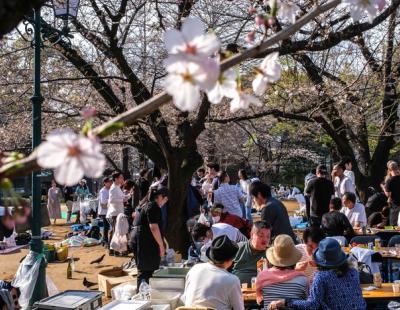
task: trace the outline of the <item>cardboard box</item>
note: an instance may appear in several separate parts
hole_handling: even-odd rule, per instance
[[[104,292],[106,298],[111,298],[111,289],[119,284],[128,282],[132,281],[136,279],[137,271],[136,269],[130,269],[129,271],[125,271],[119,267],[114,267],[114,268],[101,271],[98,275],[98,283],[100,291]]]

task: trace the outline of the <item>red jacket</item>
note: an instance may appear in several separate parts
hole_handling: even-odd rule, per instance
[[[250,238],[250,233],[252,226],[250,222],[236,215],[226,212],[221,214],[221,217],[219,222],[222,223],[228,224],[236,228],[243,234],[248,238]]]

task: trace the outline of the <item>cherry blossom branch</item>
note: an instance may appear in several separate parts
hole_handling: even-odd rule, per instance
[[[289,37],[294,34],[305,25],[321,14],[337,6],[342,0],[333,0],[320,6],[316,6],[313,10],[299,19],[292,25],[280,31],[264,41],[260,44],[249,49],[226,60],[221,63],[220,68],[222,72],[244,61],[255,57],[270,47]],[[108,136],[126,127],[133,125],[139,119],[147,116],[172,100],[172,97],[164,91],[159,94],[131,109],[115,117],[103,124],[93,129],[92,133],[100,138]],[[0,167],[0,179],[9,177],[19,176],[40,169],[36,161],[36,157],[35,152],[25,159],[9,163]]]

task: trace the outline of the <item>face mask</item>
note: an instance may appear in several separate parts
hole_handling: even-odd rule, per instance
[[[220,216],[215,216],[217,217],[212,217],[213,221],[213,223],[218,223],[220,220]]]

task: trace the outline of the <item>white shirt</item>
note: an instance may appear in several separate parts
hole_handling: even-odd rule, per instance
[[[355,175],[353,171],[349,170],[345,170],[344,173],[344,175],[348,177],[351,181],[354,187],[355,187]]]
[[[360,222],[359,223],[361,227],[366,226],[367,226],[367,220],[364,205],[360,203],[356,203],[352,209],[346,208],[348,207],[342,207],[341,212],[345,214],[349,221],[352,226],[355,226],[356,222]]]
[[[107,187],[102,187],[99,192],[98,199],[99,199],[98,214],[99,215],[106,215],[107,213],[107,208],[103,208],[102,206],[103,204],[103,206],[108,204],[109,196],[109,189],[105,188]]]
[[[221,268],[217,267],[210,263],[203,263],[195,265],[191,268],[186,277],[185,290],[184,294],[185,306],[189,307],[194,306],[208,307],[220,310],[244,310],[244,305],[239,278],[236,276]]]
[[[356,194],[355,188],[353,184],[351,179],[346,176],[343,176],[341,180],[339,177],[336,177],[335,180],[335,184],[334,182],[335,190],[335,196],[341,198],[342,198],[345,192],[350,192]]]
[[[120,187],[114,183],[113,183],[109,191],[109,195],[108,206],[106,217],[110,218],[124,212],[124,201],[127,197],[122,191]]]
[[[213,233],[213,239],[214,239],[222,235],[226,235],[231,241],[238,242],[247,241],[247,238],[236,228],[228,224],[224,223],[216,223],[211,226],[211,229]]]

